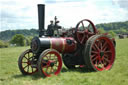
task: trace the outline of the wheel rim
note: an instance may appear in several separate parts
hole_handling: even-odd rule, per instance
[[[34,67],[32,66],[34,61],[34,55],[31,50],[26,51],[22,56],[24,57],[21,59],[21,63],[22,69],[24,72],[24,73],[28,74],[32,74],[36,72],[37,72],[37,67]]]
[[[43,57],[42,56],[41,64],[41,68],[44,75],[48,77],[52,76],[54,73],[54,75],[58,75],[60,73],[62,66],[62,61],[61,57],[59,53],[55,51],[50,51],[46,53],[45,53]]]
[[[92,46],[91,53],[91,62],[93,65],[93,67],[99,71],[105,70],[109,70],[112,66],[114,62],[115,56],[115,49],[113,44],[110,39],[109,39],[106,37],[101,37],[97,39],[96,39],[93,44]]]

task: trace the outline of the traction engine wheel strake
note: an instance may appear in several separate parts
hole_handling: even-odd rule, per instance
[[[31,49],[29,49],[27,50],[21,54],[19,58],[18,63],[19,68],[22,73],[22,74],[27,75],[33,74],[34,73],[38,71],[36,65],[36,60],[34,58],[35,54],[32,53]]]
[[[112,69],[111,68],[114,63],[115,57],[115,50],[114,46],[112,42],[107,36],[101,35],[94,35],[96,36],[91,36],[93,37],[89,39],[86,44],[85,60],[85,61],[89,68],[95,71],[100,71]]]
[[[80,44],[85,44],[85,43],[88,39],[91,36],[93,35],[96,34],[96,29],[93,23],[89,20],[87,19],[82,20],[76,25],[76,33],[75,34],[77,35],[75,36],[76,39]],[[86,26],[86,25],[88,25]],[[86,22],[87,22],[87,23]],[[86,23],[86,24],[85,23]]]
[[[51,49],[48,49],[46,50],[41,54],[39,59],[38,66],[39,71],[43,77],[49,77],[53,75],[54,73],[54,75],[58,75],[60,73],[62,66],[62,62],[61,55],[59,54],[60,53],[55,50]]]

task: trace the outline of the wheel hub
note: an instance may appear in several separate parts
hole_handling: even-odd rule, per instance
[[[47,64],[47,66],[53,67],[55,63],[54,62],[54,61],[49,60]]]
[[[29,61],[26,63],[29,65],[31,65],[31,62]]]
[[[53,61],[51,64],[50,62],[50,66],[53,67],[54,65]]]
[[[102,50],[100,53],[100,54],[101,59],[104,55],[104,52]]]

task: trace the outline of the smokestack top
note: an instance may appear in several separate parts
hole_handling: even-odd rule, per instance
[[[38,4],[38,6],[43,6],[41,5],[45,6],[45,4]]]
[[[44,31],[45,23],[45,4],[38,4],[38,15],[39,27],[39,36],[40,38],[43,34],[44,36],[44,33],[45,29]]]

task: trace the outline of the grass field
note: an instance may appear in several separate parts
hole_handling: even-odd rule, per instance
[[[0,85],[128,85],[128,39],[117,39],[116,42],[117,42],[116,51],[116,58],[115,63],[112,69],[108,71],[98,72],[84,72],[84,71],[80,69],[74,70],[69,70],[63,65],[62,71],[58,76],[54,76],[49,78],[43,78],[37,73],[33,75],[27,76],[23,76],[20,72],[18,66],[18,58],[21,53],[22,52],[28,48],[30,47],[16,47],[4,48],[0,49]]]

